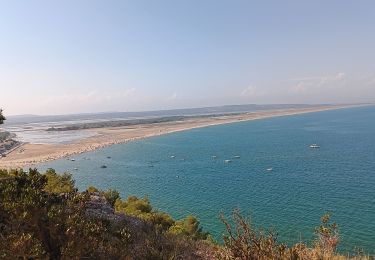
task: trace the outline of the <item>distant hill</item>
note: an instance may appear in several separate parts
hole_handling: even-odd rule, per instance
[[[57,122],[70,121],[81,121],[85,120],[96,121],[120,119],[127,119],[146,118],[170,116],[183,116],[200,115],[219,114],[234,113],[249,112],[263,110],[297,108],[303,108],[326,105],[326,104],[313,105],[303,104],[277,104],[267,105],[246,104],[242,105],[231,105],[210,107],[178,109],[167,110],[151,111],[129,112],[112,112],[90,113],[63,115],[49,115],[45,116],[31,115],[27,115],[7,116],[7,125],[13,125],[29,123]]]

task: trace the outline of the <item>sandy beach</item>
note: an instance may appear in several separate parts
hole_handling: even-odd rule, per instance
[[[38,144],[26,143],[14,150],[5,157],[0,159],[0,168],[16,168],[32,166],[45,162],[86,152],[116,144],[128,142],[133,140],[166,134],[174,132],[216,125],[273,117],[293,115],[335,109],[345,108],[350,106],[318,106],[309,108],[297,109],[269,110],[259,111],[227,116],[197,118],[180,121],[174,121],[165,123],[161,123],[137,125],[129,127],[103,128],[85,130],[88,131],[94,131],[97,135],[90,137],[81,139],[75,142],[67,144]]]

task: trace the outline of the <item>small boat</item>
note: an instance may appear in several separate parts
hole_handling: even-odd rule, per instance
[[[172,158],[172,159],[176,157],[173,155],[169,157]]]
[[[107,156],[107,159],[111,159],[111,156]]]
[[[105,165],[103,165],[99,168],[103,168],[103,169],[108,167]]]
[[[212,158],[215,159],[218,157],[215,155],[213,155]]]
[[[308,147],[313,148],[320,148],[320,146],[316,144],[312,144]]]
[[[225,163],[229,163],[233,161],[231,160],[224,160]]]
[[[237,155],[233,157],[239,159],[240,157],[241,156]]]
[[[75,159],[70,159],[70,161],[75,161]]]
[[[268,168],[265,170],[269,171],[273,171],[273,170],[272,166],[271,168]]]
[[[74,170],[78,170],[78,168],[74,168]]]

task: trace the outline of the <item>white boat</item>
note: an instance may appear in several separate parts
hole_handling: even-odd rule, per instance
[[[233,157],[239,159],[240,157],[241,156],[237,155]]]
[[[308,147],[313,148],[320,148],[320,146],[316,144],[312,144]]]
[[[212,158],[215,159],[218,157],[214,155],[213,154]]]
[[[172,159],[176,157],[173,155],[169,157],[172,158]]]
[[[224,160],[225,163],[229,163],[233,161],[230,160]]]
[[[273,168],[268,168],[267,171],[273,171]]]

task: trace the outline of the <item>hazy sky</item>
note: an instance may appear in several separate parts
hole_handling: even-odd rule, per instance
[[[90,0],[38,1],[0,0],[0,107],[4,108],[6,114],[61,114],[83,112],[114,111],[132,111],[249,103],[296,103],[375,102],[375,0],[270,1],[210,0],[169,0],[98,1]]]

